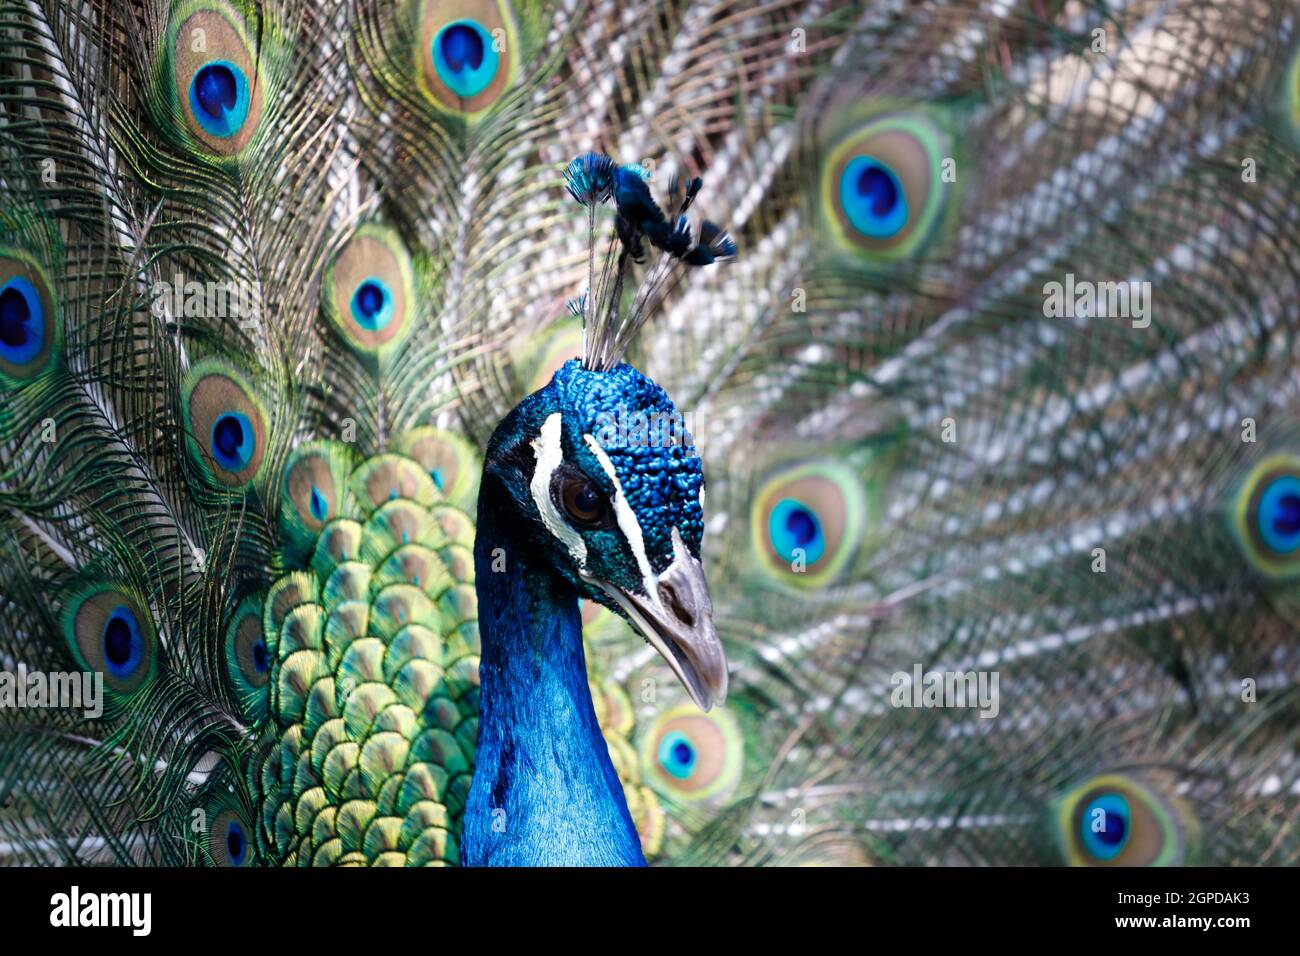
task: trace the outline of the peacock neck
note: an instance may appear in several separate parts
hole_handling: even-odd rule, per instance
[[[644,865],[644,859],[619,781],[595,715],[586,672],[577,595],[563,579],[533,555],[512,529],[514,509],[486,484],[480,497],[475,553],[481,643],[479,735],[475,771],[466,808],[462,840],[462,856],[467,865]]]

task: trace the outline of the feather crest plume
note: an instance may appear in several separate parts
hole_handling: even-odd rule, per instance
[[[669,189],[669,207],[676,211],[670,218],[650,194],[648,170],[638,164],[618,164],[604,154],[588,152],[573,159],[564,172],[568,194],[588,210],[588,279],[586,291],[569,302],[569,310],[583,319],[583,365],[598,372],[616,366],[640,328],[648,321],[657,304],[675,289],[686,269],[734,259],[737,246],[723,228],[706,219],[696,224],[686,215],[704,184],[698,176],[684,182],[674,176]],[[612,200],[615,208],[614,227],[597,271],[597,209]],[[632,264],[643,264],[647,258],[646,242],[660,253],[633,291],[631,307],[624,313],[622,303]]]

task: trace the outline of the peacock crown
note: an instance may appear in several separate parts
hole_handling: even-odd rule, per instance
[[[568,303],[571,311],[583,319],[583,367],[591,371],[607,371],[617,366],[637,332],[680,281],[686,269],[734,259],[737,247],[726,231],[709,220],[694,222],[686,215],[704,184],[698,176],[684,181],[675,175],[670,183],[667,207],[676,211],[671,218],[651,195],[648,170],[638,164],[619,164],[605,154],[586,152],[568,163],[565,173],[568,194],[588,210],[588,278],[585,292]],[[613,200],[614,227],[597,268],[597,209]],[[643,264],[647,258],[647,244],[660,252],[655,262],[646,270],[631,297],[631,306],[624,312],[623,301],[632,264]]]

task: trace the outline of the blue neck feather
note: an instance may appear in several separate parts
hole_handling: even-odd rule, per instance
[[[542,866],[553,865],[645,865],[639,839],[595,715],[587,679],[577,598],[570,585],[530,552],[529,545],[512,533],[518,522],[514,504],[498,485],[485,483],[480,499],[475,554],[482,649],[479,736],[475,770],[464,818],[461,859],[468,865]],[[494,554],[503,558],[506,570],[493,572]]]

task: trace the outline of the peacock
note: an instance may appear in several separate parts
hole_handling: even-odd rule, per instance
[[[1261,0],[339,0],[0,0],[0,861],[32,865],[1280,865],[1300,863],[1300,601],[1300,10]]]

